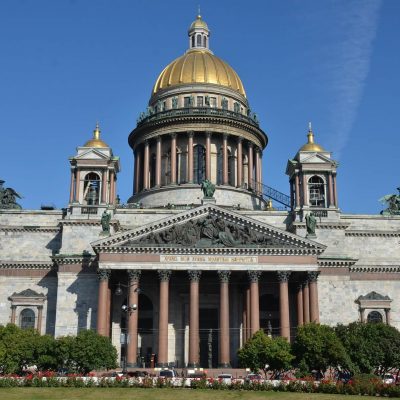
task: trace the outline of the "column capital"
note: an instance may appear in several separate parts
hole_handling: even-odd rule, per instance
[[[144,143],[145,146],[149,146],[149,139],[145,139],[143,143]]]
[[[283,282],[288,282],[289,280],[290,274],[291,276],[291,271],[277,271],[277,273],[278,281],[282,283]]]
[[[251,270],[247,272],[249,273],[248,274],[249,280],[252,283],[257,283],[261,275],[261,271]]]
[[[139,281],[141,274],[141,270],[131,269],[127,271],[130,282],[131,281],[135,282]]]
[[[318,277],[320,273],[319,271],[311,271],[307,272],[308,283],[309,282],[317,282],[318,278]]]
[[[99,269],[97,272],[98,279],[101,281],[103,281],[108,280],[111,274],[111,270],[105,269]]]
[[[227,140],[230,135],[227,133],[223,133],[223,139],[226,140]]]
[[[157,273],[158,271],[159,280],[162,282],[169,282],[172,272],[173,271],[169,270],[164,269],[162,270],[158,270]]]
[[[250,141],[249,140],[247,146],[248,144],[248,148],[253,148],[253,143]]]
[[[194,136],[194,131],[189,131],[187,132],[188,136],[188,137],[193,138]]]
[[[171,133],[170,136],[172,139],[176,139],[177,135],[175,132],[173,133]]]
[[[189,280],[192,282],[198,282],[200,281],[201,273],[203,271],[199,270],[188,270]]]
[[[206,131],[205,133],[207,138],[210,138],[212,134],[212,132],[210,131]]]
[[[228,283],[230,278],[231,272],[230,270],[219,270],[217,271],[219,278],[220,282],[223,283]]]
[[[156,139],[158,141],[156,142],[161,142],[162,138],[162,135],[158,135]]]
[[[243,142],[243,137],[242,136],[238,136],[237,139],[238,142]]]

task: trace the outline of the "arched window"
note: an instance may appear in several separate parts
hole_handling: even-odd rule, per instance
[[[202,182],[205,178],[205,147],[199,144],[195,146],[194,145],[193,160],[193,175],[194,183],[201,184]]]
[[[100,187],[100,178],[98,174],[91,172],[86,175],[84,182],[84,202],[85,200],[87,205],[98,205],[99,203]]]
[[[223,147],[220,147],[217,154],[217,184],[220,185],[223,183]]]
[[[309,179],[308,183],[309,195],[309,202],[310,206],[317,207],[325,207],[325,195],[324,182],[322,178],[317,176],[313,176]]]
[[[367,318],[367,322],[370,323],[382,323],[383,321],[382,315],[380,312],[376,311],[372,311],[368,314]]]
[[[202,41],[201,35],[197,35],[197,47],[201,47]]]
[[[151,156],[150,169],[150,187],[154,187],[156,184],[156,156],[154,153]]]
[[[31,329],[35,328],[35,314],[33,310],[28,308],[23,310],[22,310],[20,314],[20,327],[23,329]]]
[[[195,36],[193,35],[191,39],[192,39],[191,41],[192,45],[191,43],[192,47],[195,47]]]
[[[204,36],[204,46],[206,49],[207,45],[207,38],[208,37]]]

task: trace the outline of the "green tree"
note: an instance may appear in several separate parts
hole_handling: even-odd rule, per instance
[[[268,370],[273,371],[274,375],[279,371],[290,369],[291,363],[294,358],[291,352],[290,345],[285,338],[279,337],[273,339],[269,337],[261,330],[253,335],[238,352],[238,357],[242,367],[250,368],[254,373],[262,369],[266,375]]]
[[[117,350],[112,344],[109,338],[102,336],[91,330],[86,330],[80,332],[74,339],[70,361],[72,363],[76,366],[77,371],[85,374],[93,370],[117,368]]]
[[[56,370],[58,367],[58,363],[56,351],[56,340],[52,336],[48,335],[35,335],[34,340],[34,350],[33,361],[39,370]]]
[[[357,371],[363,373],[377,372],[382,374],[392,368],[400,368],[400,333],[396,328],[380,323],[376,324],[355,322],[348,325],[338,325],[335,330]]]
[[[292,346],[293,352],[296,357],[296,363],[302,372],[310,372],[316,370],[325,373],[329,366],[335,368],[340,366],[346,369],[353,370],[351,362],[342,343],[336,335],[334,328],[324,325],[314,323],[310,323],[298,328],[296,339]]]
[[[13,324],[9,324],[5,326],[0,326],[0,369],[2,373],[19,373],[26,367],[35,364],[35,352],[36,340],[39,335],[36,330],[30,329],[23,330]]]

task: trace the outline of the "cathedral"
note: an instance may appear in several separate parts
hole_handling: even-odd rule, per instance
[[[400,213],[395,212],[373,215],[344,214],[340,209],[340,171],[333,155],[320,144],[310,125],[296,154],[288,154],[286,173],[288,177],[288,196],[262,183],[262,160],[269,141],[255,113],[250,109],[244,86],[235,70],[211,51],[210,30],[199,14],[188,30],[188,49],[163,69],[154,84],[146,111],[141,113],[127,141],[133,152],[133,195],[123,203],[118,196],[119,157],[114,155],[107,136],[97,125],[93,133],[70,159],[70,195],[65,209],[24,210],[17,207],[15,200],[17,193],[1,186],[0,237],[0,324],[11,323],[55,336],[75,335],[81,330],[92,329],[109,338],[116,347],[121,361],[131,368],[144,367],[233,368],[238,366],[237,350],[260,328],[270,335],[294,339],[297,327],[310,322],[332,325],[357,321],[368,323],[379,321],[400,328],[400,300],[396,294],[400,286]]]

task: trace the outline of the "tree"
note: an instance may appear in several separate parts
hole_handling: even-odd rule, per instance
[[[344,346],[352,362],[357,370],[362,373],[366,373],[377,372],[383,374],[392,368],[400,368],[400,333],[396,328],[380,323],[361,323],[355,322],[346,326],[342,325],[338,325],[335,330],[337,334]]]
[[[28,366],[35,364],[35,351],[36,341],[39,335],[34,329],[21,329],[13,324],[8,324],[6,327],[0,326],[0,369],[2,373],[18,373]]]
[[[261,330],[253,335],[238,352],[238,355],[240,363],[243,367],[250,368],[254,373],[262,369],[266,375],[268,370],[274,371],[274,376],[278,371],[287,370],[291,367],[291,363],[294,357],[291,353],[290,345],[285,338],[279,337],[273,339],[269,337]]]
[[[109,369],[117,367],[117,350],[112,344],[109,338],[102,336],[91,330],[83,330],[74,339],[70,361],[75,364],[77,371],[85,374],[93,370],[100,369]]]
[[[339,366],[349,370],[353,370],[351,362],[342,343],[336,335],[335,330],[331,327],[314,323],[310,323],[298,328],[296,339],[292,347],[294,355],[296,356],[296,363],[302,372],[310,372],[316,370],[324,374],[329,367],[338,368]]]

